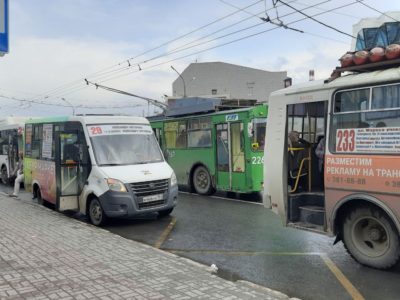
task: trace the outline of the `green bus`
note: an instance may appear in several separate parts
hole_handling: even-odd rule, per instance
[[[268,109],[266,105],[257,105],[251,107],[222,111],[199,115],[194,115],[179,117],[174,117],[150,121],[151,125],[168,162],[175,171],[179,185],[186,186],[199,194],[207,195],[211,194],[217,190],[231,192],[246,193],[261,192],[263,184],[264,141]]]

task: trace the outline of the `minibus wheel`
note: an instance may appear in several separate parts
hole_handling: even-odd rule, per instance
[[[193,185],[196,192],[197,193],[203,195],[207,195],[211,194],[213,189],[211,179],[211,177],[207,169],[203,166],[198,166],[195,170],[193,174]]]
[[[106,216],[98,198],[92,198],[89,205],[89,218],[91,223],[96,226],[100,226],[104,224],[106,221]]]
[[[395,265],[398,261],[400,257],[400,247],[399,234],[388,216],[380,209],[370,206],[364,206],[353,209],[347,216],[343,224],[343,240],[345,247],[352,257],[362,264],[379,269],[387,269]]]

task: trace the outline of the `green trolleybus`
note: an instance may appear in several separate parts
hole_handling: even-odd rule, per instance
[[[252,107],[209,113],[207,114],[168,118],[161,120],[150,121],[152,127],[168,162],[175,171],[179,185],[183,185],[200,194],[211,194],[216,190],[243,193],[261,192],[263,183],[264,140],[267,112],[267,105],[257,105]]]

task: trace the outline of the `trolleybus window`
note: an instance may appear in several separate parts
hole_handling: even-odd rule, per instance
[[[190,148],[191,147],[195,148],[200,147],[211,147],[211,119],[209,118],[204,118],[200,119],[188,120],[188,147]]]
[[[258,147],[254,147],[252,148],[253,150],[262,151],[264,150],[265,138],[265,134],[267,118],[255,118],[253,121],[253,143],[257,143]]]
[[[186,130],[186,121],[180,121],[176,122],[169,122],[165,124],[165,133],[166,147],[169,148],[186,148],[187,133]]]

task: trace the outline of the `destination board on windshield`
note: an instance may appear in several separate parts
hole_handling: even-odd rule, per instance
[[[151,135],[153,132],[151,126],[147,125],[137,124],[114,124],[116,125],[109,124],[104,125],[91,125],[87,126],[88,131],[90,137],[98,136],[111,135],[135,135],[139,134],[144,135]]]

